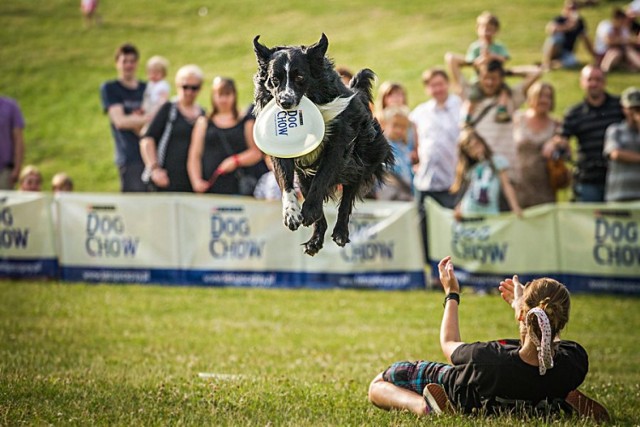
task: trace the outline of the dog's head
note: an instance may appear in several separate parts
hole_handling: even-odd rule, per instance
[[[316,43],[307,47],[303,46],[280,46],[268,48],[258,42],[259,36],[254,39],[254,49],[259,67],[256,83],[263,86],[275,100],[279,107],[286,110],[293,109],[297,107],[303,95],[305,95],[313,81],[321,76],[324,68],[325,53],[328,47],[328,39],[323,33],[321,39]]]

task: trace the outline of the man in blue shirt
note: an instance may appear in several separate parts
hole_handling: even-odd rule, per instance
[[[115,59],[118,78],[102,84],[100,91],[103,109],[109,116],[112,134],[115,144],[115,161],[119,171],[121,192],[142,192],[147,190],[141,178],[144,168],[139,146],[139,131],[150,119],[142,109],[143,96],[147,83],[138,80],[136,76],[139,54],[135,46],[128,44],[123,44],[116,50]]]

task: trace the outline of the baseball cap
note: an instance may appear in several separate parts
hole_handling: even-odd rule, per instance
[[[285,110],[279,107],[273,98],[256,117],[253,133],[255,142],[259,149],[265,153],[275,157],[286,158],[300,157],[313,151],[321,144],[325,131],[325,125],[322,114],[316,105],[304,95],[295,109]]]
[[[636,87],[630,87],[623,91],[621,98],[621,103],[623,107],[627,108],[640,107],[640,89]]]

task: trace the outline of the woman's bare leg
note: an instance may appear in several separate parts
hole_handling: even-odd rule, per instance
[[[417,415],[422,416],[427,414],[426,409],[426,401],[422,396],[414,392],[397,386],[389,382],[383,380],[382,373],[379,373],[370,384],[368,396],[371,403],[382,409],[389,410],[396,409],[403,410],[408,410]]]

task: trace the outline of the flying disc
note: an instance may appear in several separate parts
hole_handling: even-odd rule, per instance
[[[256,119],[254,127],[254,140],[259,149],[265,153],[279,158],[291,158],[303,156],[313,151],[321,144],[325,131],[325,126],[322,114],[316,105],[304,95],[298,106],[290,110],[284,110],[276,104],[275,99],[271,100],[259,114]]]

